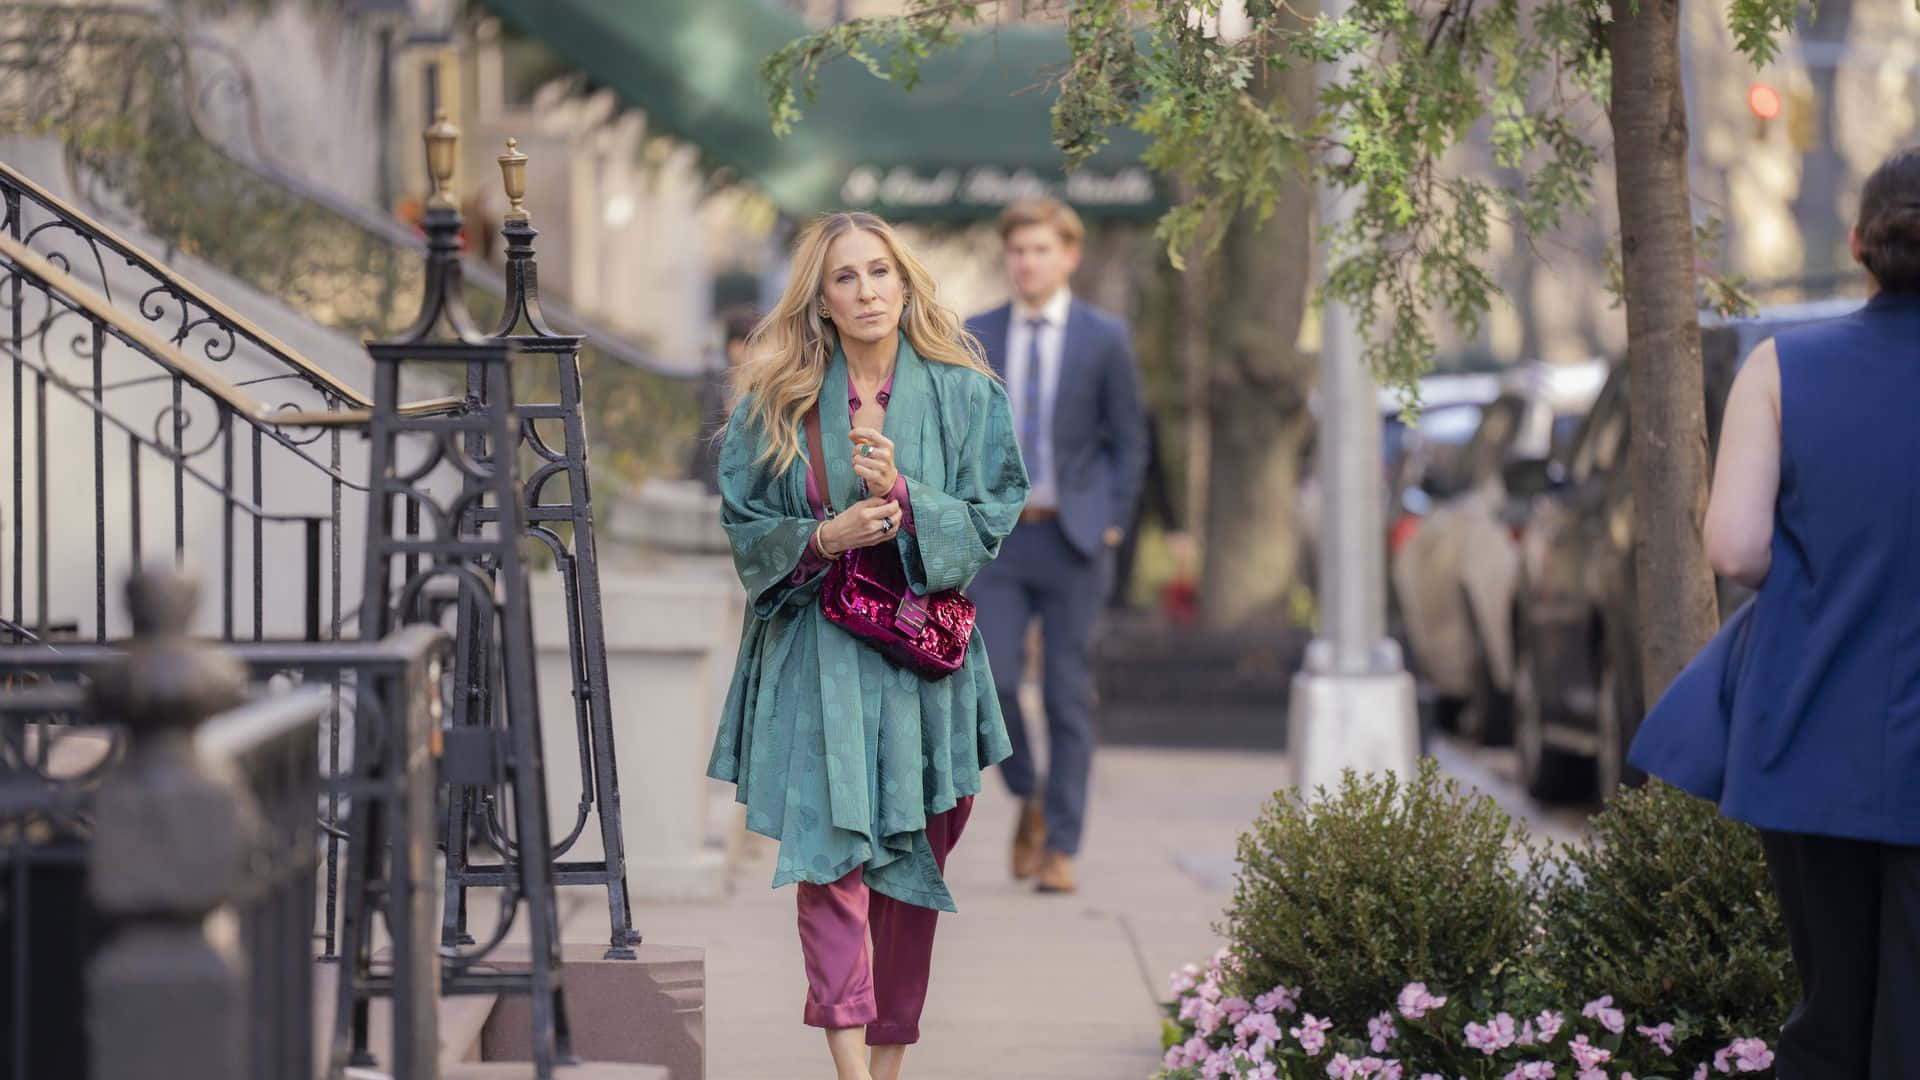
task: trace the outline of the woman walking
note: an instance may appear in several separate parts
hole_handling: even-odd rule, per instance
[[[845,213],[821,221],[800,237],[786,294],[754,333],[718,461],[723,517],[749,603],[736,667],[708,773],[736,784],[749,829],[780,841],[774,887],[797,882],[798,925],[808,984],[804,1023],[822,1028],[840,1080],[895,1080],[907,1046],[918,1040],[937,914],[956,909],[943,879],[944,861],[964,828],[984,768],[1007,758],[1010,748],[983,646],[968,622],[952,673],[931,673],[895,659],[872,634],[845,628],[822,607],[822,588],[841,559],[892,571],[910,587],[901,610],[965,587],[1015,525],[1029,489],[1006,396],[956,315],[937,301],[933,279],[887,224],[869,213]],[[938,618],[965,601],[943,601]]]
[[[1862,311],[1783,333],[1754,351],[1730,390],[1706,527],[1708,553],[1716,571],[1759,589],[1733,685],[1721,806],[1727,816],[1759,826],[1804,994],[1781,1031],[1776,1069],[1781,1080],[1909,1080],[1920,1075],[1920,715],[1920,427],[1913,418],[1920,409],[1920,150],[1907,150],[1885,161],[1866,182],[1850,244],[1871,277],[1873,293]]]

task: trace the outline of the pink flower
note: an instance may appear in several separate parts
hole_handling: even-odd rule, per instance
[[[1586,1070],[1593,1070],[1610,1060],[1612,1055],[1609,1050],[1591,1044],[1585,1034],[1576,1037],[1569,1046],[1569,1050],[1579,1066]]]
[[[1371,1049],[1376,1053],[1385,1052],[1390,1041],[1397,1037],[1398,1033],[1390,1012],[1382,1012],[1379,1016],[1368,1021],[1368,1027]]]
[[[1254,1007],[1261,1012],[1280,1013],[1291,1013],[1297,1010],[1298,997],[1301,991],[1298,987],[1289,989],[1282,985],[1254,999]]]
[[[1236,1023],[1253,1010],[1245,999],[1238,997],[1224,999],[1218,1004],[1224,1014],[1228,1023]]]
[[[1468,1046],[1490,1056],[1502,1049],[1497,1030],[1493,1027],[1470,1022],[1464,1028],[1465,1039]]]
[[[1204,1039],[1197,1036],[1190,1039],[1185,1043],[1169,1052],[1170,1057],[1175,1051],[1180,1054],[1179,1067],[1187,1067],[1199,1064],[1208,1056],[1210,1050]]]
[[[1236,1024],[1234,1030],[1236,1042],[1244,1044],[1263,1040],[1270,1044],[1279,1041],[1282,1037],[1283,1033],[1275,1016],[1269,1012],[1256,1012],[1247,1016]]]
[[[1666,1056],[1671,1056],[1673,1052],[1671,1045],[1671,1041],[1674,1036],[1674,1023],[1666,1022],[1654,1027],[1643,1026],[1636,1026],[1636,1032],[1654,1043],[1659,1050]]]
[[[1511,1072],[1506,1075],[1505,1080],[1554,1080],[1555,1074],[1555,1069],[1552,1063],[1543,1061],[1533,1061],[1517,1065]]]
[[[1172,973],[1169,978],[1169,992],[1170,996],[1177,998],[1187,993],[1195,988],[1201,975],[1201,970],[1197,965],[1189,963],[1179,970]]]
[[[1353,1080],[1356,1076],[1356,1063],[1350,1059],[1343,1053],[1336,1052],[1326,1068],[1327,1075],[1335,1080]]]
[[[1588,1003],[1583,1009],[1583,1016],[1597,1020],[1603,1028],[1614,1034],[1623,1033],[1625,1026],[1625,1017],[1621,1011],[1613,1007],[1613,996],[1607,995]]]
[[[1211,1054],[1202,1065],[1201,1076],[1206,1080],[1220,1080],[1231,1077],[1237,1071],[1230,1052],[1224,1049]]]
[[[1218,1029],[1225,1018],[1224,1012],[1216,1005],[1202,1000],[1195,1021],[1196,1030],[1202,1037],[1211,1037]]]
[[[1691,1080],[1708,1080],[1709,1074],[1708,1064],[1702,1063]]]
[[[1183,998],[1177,1019],[1183,1022],[1194,1020],[1199,1014],[1200,1009],[1206,1004],[1202,998],[1195,996]]]
[[[1201,984],[1198,989],[1198,993],[1201,998],[1210,1003],[1218,1002],[1221,998],[1222,992],[1218,984],[1210,979]]]
[[[1550,1044],[1556,1037],[1564,1025],[1564,1019],[1561,1014],[1551,1011],[1543,1011],[1533,1021],[1537,1031],[1538,1039],[1541,1044]]]
[[[1722,1073],[1741,1072],[1759,1072],[1773,1064],[1774,1056],[1764,1040],[1755,1038],[1737,1039],[1716,1053],[1713,1066]]]
[[[1417,1080],[1445,1080],[1445,1078],[1439,1074],[1431,1073],[1424,1073]]]
[[[1315,1018],[1312,1014],[1303,1014],[1301,1025],[1290,1029],[1290,1034],[1299,1041],[1308,1058],[1317,1056],[1326,1046],[1326,1034],[1332,1026],[1332,1021]]]
[[[1536,1036],[1533,1024],[1531,1020],[1524,1023],[1515,1038],[1515,1045],[1526,1047],[1530,1047],[1535,1044]]]
[[[1390,1059],[1382,1063],[1375,1075],[1375,1080],[1403,1080],[1404,1073],[1403,1067],[1399,1061]]]
[[[1427,1013],[1444,1005],[1447,1001],[1447,997],[1437,997],[1429,993],[1427,986],[1421,982],[1415,982],[1407,985],[1399,994],[1397,1005],[1403,1017],[1416,1021],[1424,1017]]]

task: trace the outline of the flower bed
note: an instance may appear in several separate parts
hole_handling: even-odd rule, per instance
[[[1774,1053],[1763,1038],[1734,1038],[1705,1062],[1675,1061],[1674,1046],[1685,1038],[1684,1022],[1632,1023],[1609,995],[1584,1004],[1580,1011],[1541,1009],[1521,1019],[1503,1010],[1488,1016],[1414,981],[1390,1004],[1365,1021],[1365,1031],[1300,1011],[1301,988],[1278,986],[1251,1001],[1229,995],[1240,969],[1230,950],[1221,949],[1204,969],[1191,964],[1171,977],[1164,1067],[1155,1080],[1318,1080],[1321,1076],[1342,1080],[1600,1080],[1706,1080],[1717,1075],[1769,1073]]]
[[[1351,1080],[1708,1080],[1721,1075],[1772,1075],[1771,1040],[1797,996],[1787,944],[1756,836],[1706,803],[1657,784],[1619,793],[1593,823],[1591,840],[1571,848],[1536,847],[1519,825],[1482,794],[1461,790],[1429,761],[1411,778],[1347,776],[1333,792],[1279,792],[1240,840],[1237,888],[1218,929],[1231,945],[1203,969],[1194,964],[1173,975],[1161,1080]]]

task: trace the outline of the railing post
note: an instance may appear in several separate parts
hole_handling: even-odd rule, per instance
[[[538,233],[524,204],[526,156],[510,138],[507,153],[497,157],[510,206],[502,232],[508,242],[505,305],[492,337],[513,342],[520,356],[551,357],[556,366],[559,402],[512,403],[520,421],[520,442],[536,465],[523,486],[524,530],[550,549],[563,587],[581,793],[573,823],[550,849],[556,884],[602,886],[606,890],[610,931],[606,959],[634,959],[641,938],[632,925],[599,568],[594,529],[580,363],[583,336],[554,331],[541,308],[534,243]],[[451,792],[452,821],[448,830],[446,941],[466,941],[463,902],[468,887],[493,881],[498,871],[471,869],[467,858],[467,815],[473,811],[465,788]],[[602,858],[566,858],[588,826],[590,816],[597,820]],[[557,449],[539,432],[538,421],[558,419],[563,440]],[[566,500],[551,499],[546,490],[555,479],[566,480]],[[500,407],[476,394],[482,408]]]
[[[235,940],[208,917],[238,896],[248,878],[247,858],[258,842],[261,826],[253,802],[233,777],[201,763],[192,743],[193,730],[209,716],[243,701],[247,679],[239,662],[185,636],[199,591],[190,578],[138,573],[126,587],[136,635],[124,664],[100,675],[89,703],[98,719],[126,726],[130,756],[96,798],[95,834],[88,854],[92,901],[114,931],[87,968],[88,1036],[92,1080],[142,1080],[156,1076],[193,1076],[198,1080],[247,1080],[250,1014],[245,963]]]

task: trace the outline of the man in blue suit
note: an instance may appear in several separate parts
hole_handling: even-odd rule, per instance
[[[1023,805],[1013,845],[1012,874],[1046,892],[1073,892],[1078,886],[1072,862],[1080,847],[1094,741],[1091,649],[1095,620],[1105,598],[1113,558],[1139,493],[1146,455],[1145,407],[1127,328],[1121,320],[1072,297],[1067,284],[1080,259],[1085,228],[1073,210],[1055,199],[1039,199],[1012,205],[999,220],[1005,260],[1015,301],[971,319],[967,327],[983,344],[992,367],[1006,382],[1032,490],[1019,524],[971,587],[1014,752],[1002,765],[1002,776]],[[1041,782],[1018,697],[1028,625],[1040,619],[1050,767]]]

